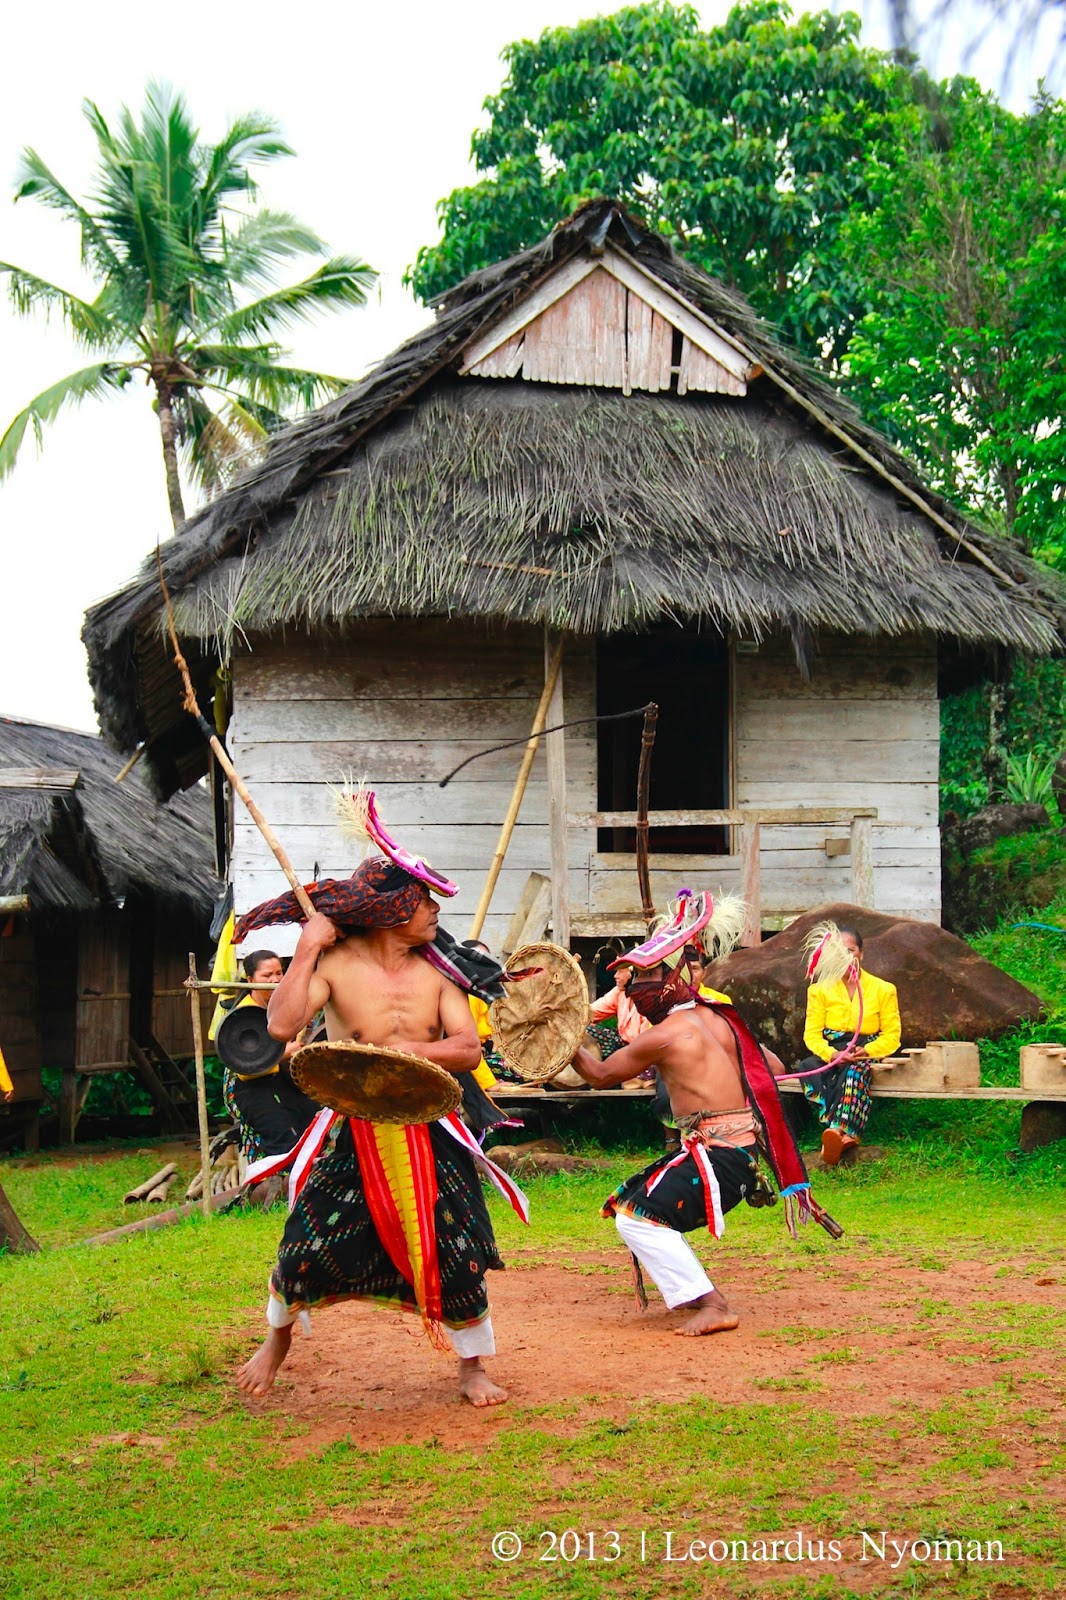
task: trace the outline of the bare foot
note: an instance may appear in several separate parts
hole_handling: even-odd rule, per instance
[[[731,1312],[721,1294],[716,1290],[692,1303],[694,1313],[675,1332],[676,1336],[694,1337],[736,1329],[739,1324],[739,1316]]]
[[[289,1351],[292,1337],[292,1325],[281,1328],[269,1328],[262,1345],[248,1361],[238,1369],[236,1379],[238,1388],[256,1398],[265,1396],[273,1384],[277,1374]]]
[[[481,1364],[481,1358],[459,1359],[459,1391],[461,1396],[474,1406],[480,1408],[498,1405],[508,1399],[507,1391],[493,1383]]]

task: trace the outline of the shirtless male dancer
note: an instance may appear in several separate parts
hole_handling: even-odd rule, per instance
[[[364,862],[352,878],[367,880],[368,904],[360,913],[364,925],[343,935],[328,917],[318,912],[304,925],[292,963],[269,1001],[268,1029],[275,1039],[288,1041],[323,1007],[329,1039],[374,1043],[427,1059],[459,1075],[479,1066],[482,1051],[466,995],[417,953],[434,939],[440,908],[424,885],[379,857]],[[304,1307],[347,1298],[372,1298],[414,1309],[414,1293],[390,1259],[374,1227],[349,1122],[344,1119],[332,1148],[317,1158],[286,1225],[270,1287],[267,1336],[258,1351],[238,1370],[238,1386],[257,1398],[267,1393],[289,1351],[293,1322]],[[445,1331],[458,1355],[459,1395],[477,1407],[493,1406],[508,1398],[485,1372],[481,1357],[495,1353],[483,1272],[501,1266],[477,1171],[470,1155],[444,1130],[434,1123],[429,1126],[439,1194],[435,1214]]]
[[[670,973],[662,964],[638,971],[629,992],[634,1004],[654,1025],[603,1062],[582,1047],[572,1065],[596,1089],[616,1087],[654,1066],[660,1071],[679,1130],[698,1139],[706,1165],[691,1145],[680,1157],[669,1153],[623,1183],[604,1205],[604,1216],[613,1215],[622,1240],[655,1282],[669,1309],[688,1308],[693,1313],[675,1332],[693,1337],[735,1329],[740,1322],[680,1234],[714,1223],[714,1235],[720,1235],[724,1214],[759,1187],[770,1204],[764,1179],[757,1184],[755,1119],[745,1100],[734,1034],[728,1023],[711,1008],[694,1002],[685,965]],[[765,1049],[763,1053],[775,1076],[787,1070],[777,1056]]]

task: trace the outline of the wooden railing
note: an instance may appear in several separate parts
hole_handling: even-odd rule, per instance
[[[650,828],[730,826],[738,830],[740,892],[748,908],[748,920],[743,943],[758,944],[761,939],[761,826],[849,826],[852,873],[852,903],[872,908],[874,904],[874,881],[872,851],[872,825],[878,810],[802,806],[791,808],[734,808],[717,810],[661,811],[648,813]],[[609,828],[635,829],[636,812],[608,811],[570,814],[566,818],[568,829]],[[553,877],[553,904],[556,893],[566,896],[564,873],[562,886],[557,890]],[[569,906],[565,905],[565,926],[569,931]]]

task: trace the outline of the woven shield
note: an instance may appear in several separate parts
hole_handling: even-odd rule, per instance
[[[508,1066],[527,1082],[541,1083],[553,1078],[573,1057],[584,1041],[589,1018],[588,988],[580,965],[569,952],[546,941],[520,946],[505,963],[508,974],[534,968],[530,975],[507,983],[504,995],[490,1007],[494,1044]]]
[[[386,1047],[345,1041],[329,1041],[306,1046],[291,1058],[290,1073],[297,1086],[312,1099],[347,1116],[373,1122],[406,1125],[432,1122],[458,1108],[462,1100],[458,1077],[433,1062]]]

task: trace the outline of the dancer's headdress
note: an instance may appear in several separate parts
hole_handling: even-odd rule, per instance
[[[836,923],[829,919],[814,926],[805,938],[803,948],[807,958],[806,977],[809,982],[831,985],[846,978],[857,976],[858,961],[854,951],[847,946]]]

